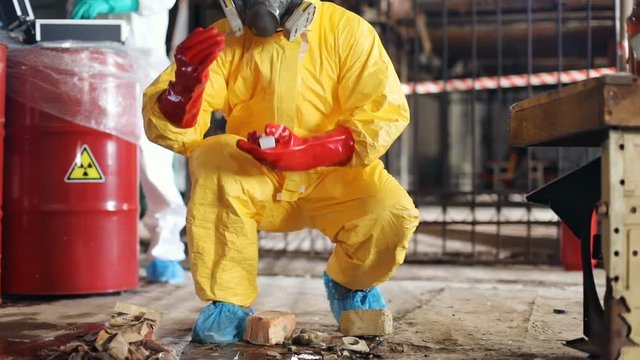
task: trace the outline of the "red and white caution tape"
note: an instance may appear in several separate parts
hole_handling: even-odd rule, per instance
[[[472,78],[451,79],[446,81],[439,80],[414,83],[406,83],[402,85],[405,95],[418,94],[434,94],[446,92],[456,92],[469,91],[473,89],[478,90],[485,90],[501,88],[515,88],[531,86],[556,85],[559,83],[566,84],[577,82],[607,74],[611,74],[616,72],[616,68],[602,68],[579,70],[574,70],[559,72],[549,72],[526,74],[484,77]]]

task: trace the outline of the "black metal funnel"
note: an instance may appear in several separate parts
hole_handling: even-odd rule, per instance
[[[580,341],[580,339],[570,341],[565,345],[597,355],[598,349],[602,349],[603,342],[606,338],[603,306],[600,302],[595,284],[591,262],[591,221],[593,212],[601,198],[601,160],[599,158],[562,177],[557,179],[527,195],[526,199],[531,202],[549,206],[557,215],[574,233],[581,241],[581,258],[583,273],[583,332],[587,340]]]

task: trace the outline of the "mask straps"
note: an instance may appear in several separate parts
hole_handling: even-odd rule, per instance
[[[302,1],[302,2],[287,19],[283,25],[284,36],[290,41],[295,39],[305,32],[311,23],[315,15],[316,9],[316,5],[308,1]]]
[[[241,36],[244,32],[244,27],[238,11],[233,3],[233,0],[218,0],[221,6],[230,25],[231,29],[235,36]]]

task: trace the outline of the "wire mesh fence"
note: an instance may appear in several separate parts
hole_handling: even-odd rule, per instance
[[[538,263],[551,264],[559,262],[559,220],[551,210],[529,204],[524,197],[527,193],[599,156],[597,148],[515,148],[509,145],[509,109],[513,103],[568,84],[615,71],[620,66],[619,27],[620,10],[618,2],[597,0],[403,0],[352,1],[337,1],[368,20],[378,31],[402,81],[412,112],[412,123],[384,157],[387,168],[409,190],[421,212],[422,220],[407,253],[407,261],[518,263]],[[260,245],[263,252],[299,253],[308,256],[327,256],[333,246],[323,235],[313,230],[305,230],[297,233],[281,234],[262,234]]]
[[[591,77],[614,72],[623,67],[622,22],[626,0],[335,0],[341,5],[361,15],[377,30],[398,72],[411,108],[412,123],[383,158],[387,168],[410,193],[421,212],[421,221],[407,254],[407,261],[515,263],[559,263],[560,223],[551,210],[527,203],[525,195],[544,184],[577,168],[600,155],[596,148],[514,148],[509,143],[509,117],[511,104]],[[312,229],[294,233],[282,234],[261,233],[260,248],[263,253],[284,253],[327,257],[332,249],[331,241]],[[192,26],[207,25],[211,19],[202,20],[206,11],[192,11]],[[201,0],[192,2],[198,10],[215,8],[216,1]],[[221,16],[220,10],[213,10],[214,16]]]

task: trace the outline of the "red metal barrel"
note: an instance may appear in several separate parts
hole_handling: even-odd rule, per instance
[[[0,44],[0,189],[2,188],[2,177],[3,161],[4,139],[5,108],[5,102],[6,70],[7,49],[4,44]],[[2,238],[0,235],[0,273],[1,275],[2,253]],[[2,193],[0,190],[0,206],[2,205]],[[2,287],[1,276],[0,279],[0,292],[1,294]],[[2,212],[0,207],[0,221],[2,218]],[[0,231],[1,229],[1,222],[0,224]]]
[[[583,269],[582,262],[582,257],[581,253],[582,241],[570,230],[568,226],[562,223],[561,228],[560,242],[561,246],[561,262],[565,270],[570,271],[580,271]],[[591,223],[590,242],[590,250],[593,254],[593,237],[598,233],[598,220],[597,213],[595,210],[592,215]],[[597,264],[597,260],[592,260],[592,267]]]
[[[46,100],[41,91],[34,93],[35,88],[51,84],[50,91],[59,91],[58,98],[63,100],[65,91],[83,89],[81,98],[89,102],[106,101],[117,106],[127,106],[136,101],[136,88],[105,77],[99,80],[108,86],[109,92],[95,88],[95,76],[78,76],[74,81],[88,81],[79,86],[55,82],[59,79],[54,73],[61,70],[53,65],[49,68],[41,66],[31,69],[17,67],[29,75],[20,79],[19,89],[14,92],[11,63],[14,56],[12,51],[9,61],[9,89],[7,103],[7,131],[5,159],[5,218],[2,273],[3,293],[18,295],[49,295],[106,293],[132,289],[138,287],[138,164],[137,145],[114,135],[69,121],[39,106]],[[95,49],[57,49],[63,52],[91,52],[91,61],[112,65],[109,57],[121,56],[117,52]],[[14,55],[45,57],[51,54],[51,49],[31,49]],[[77,104],[56,99],[56,105],[78,108]],[[134,112],[130,121],[138,121]],[[131,69],[122,68],[123,73]]]

